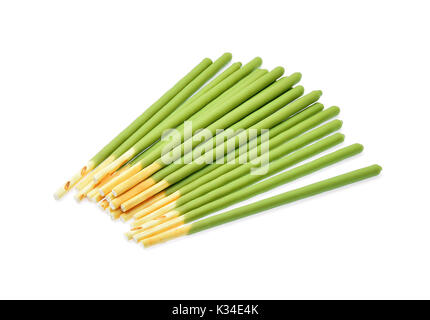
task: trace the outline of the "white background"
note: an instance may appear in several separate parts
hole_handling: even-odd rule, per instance
[[[213,1],[2,1],[0,5],[0,73],[1,147],[0,298],[138,298],[143,299],[186,298],[294,298],[430,298],[429,165],[429,107],[430,42],[429,1]],[[262,198],[376,162],[384,167],[381,176],[358,184],[147,250],[125,240],[123,234],[128,225],[112,222],[106,214],[89,202],[76,203],[71,194],[62,201],[54,201],[52,193],[99,149],[206,55],[214,60],[225,51],[233,52],[234,61],[246,62],[256,56],[264,58],[264,69],[284,65],[287,75],[298,70],[303,74],[302,83],[308,91],[320,89],[324,92],[321,103],[339,106],[347,138],[343,146],[357,141],[365,145],[362,155],[263,195]]]

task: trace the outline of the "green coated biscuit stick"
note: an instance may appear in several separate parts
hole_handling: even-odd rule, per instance
[[[108,167],[113,165],[119,161],[121,166],[124,163],[123,158],[128,159],[133,152],[133,147],[137,145],[143,138],[155,130],[161,123],[166,121],[171,118],[171,114],[178,108],[182,110],[190,105],[185,101],[189,98],[211,78],[230,61],[232,57],[230,53],[225,53],[191,82],[176,96],[161,109],[148,121],[131,136],[118,147],[112,154],[115,159]],[[96,182],[105,176],[101,173],[104,169],[94,175]],[[196,102],[193,98],[192,101]]]
[[[199,206],[205,203],[193,200],[204,196],[205,201],[210,201],[211,197],[208,193],[228,183],[251,173],[254,166],[250,158],[245,164],[236,163],[232,165],[227,163],[219,167],[205,177],[187,185],[174,194],[171,198],[165,197],[161,203],[169,203],[165,206],[161,206],[157,203],[143,210],[135,215],[136,220],[133,224],[134,227],[139,226],[172,210],[183,213],[186,210],[190,211],[192,206]],[[336,135],[298,151],[297,150],[306,146],[340,129],[342,125],[342,121],[338,120],[334,120],[326,124],[297,137],[297,130],[286,131],[286,132],[269,141],[270,147],[268,154],[268,160],[271,164],[277,159],[296,151],[296,155],[308,155],[317,150],[323,149],[325,145],[330,145],[331,141],[341,142],[344,137]],[[248,183],[254,179],[259,180],[270,174],[269,173],[277,169],[276,165],[266,168],[270,172],[263,175],[250,175]],[[221,193],[215,193],[211,196],[221,196]],[[179,207],[185,210],[175,209]],[[283,164],[286,160],[281,161]]]
[[[227,132],[234,132],[237,128],[244,129],[248,128],[263,118],[269,115],[299,97],[303,92],[303,87],[300,86],[293,89],[289,90],[292,86],[300,80],[300,74],[294,74],[276,82],[252,98],[223,116],[205,128],[205,135],[209,132],[212,137],[207,141],[201,142],[198,134],[172,149],[168,154],[172,154],[170,161],[166,162],[164,158],[157,153],[159,152],[154,152],[152,158],[146,158],[147,162],[153,162],[129,179],[114,187],[112,191],[116,197],[133,187],[158,171],[161,172],[157,175],[162,177],[167,175],[185,165],[189,161],[184,158],[192,152],[186,152],[186,147],[187,143],[191,149],[196,151],[209,145],[215,145],[217,139],[214,137],[219,129],[228,129]],[[288,91],[262,107],[261,106],[264,102],[270,100],[284,91]],[[179,159],[180,166],[175,162]],[[139,164],[143,167],[143,161]],[[181,157],[184,153],[188,154]],[[266,100],[258,99],[260,97]]]
[[[237,168],[203,185],[175,201],[133,223],[134,227],[142,227],[135,229],[133,235],[137,235],[137,239],[142,239],[152,235],[150,231],[145,230],[187,213],[191,211],[195,213],[206,205],[236,191],[246,187],[307,159],[332,147],[342,142],[345,137],[341,134],[335,134],[308,146],[305,146],[341,128],[341,123],[338,119],[329,124],[316,129],[306,135],[301,139],[296,139],[284,145],[278,147],[270,151],[269,163],[264,166],[265,171],[260,171],[260,174],[252,174],[252,164],[248,163]]]
[[[89,172],[109,157],[116,148],[136,131],[141,126],[162,108],[173,98],[184,89],[187,85],[212,64],[212,62],[209,58],[205,58],[161,97],[147,109],[127,127],[106,145],[94,156],[93,156],[84,167],[69,180],[58,189],[54,195],[56,199],[60,198],[66,193]]]
[[[155,164],[149,168],[144,168],[145,163],[149,159],[148,155],[152,147],[150,149],[143,152],[139,155],[129,162],[127,170],[125,170],[117,177],[99,189],[99,193],[103,196],[112,191],[113,188],[127,180],[132,186],[146,178],[145,173],[154,169],[159,170]],[[268,72],[267,70],[258,69],[253,71],[248,75],[215,99],[205,106],[205,107],[188,119],[190,121],[196,118],[199,114],[221,102],[226,101],[235,94],[242,90],[255,81],[260,78]],[[152,152],[152,156],[157,156],[157,153]],[[156,146],[162,141],[158,141],[154,146]],[[132,187],[126,186],[126,190]],[[123,192],[118,192],[119,194]],[[129,178],[133,177],[133,179]]]
[[[264,211],[313,196],[379,175],[382,168],[376,164],[340,175],[300,188],[296,189],[247,205],[194,222],[194,223],[183,225],[178,228],[172,229],[149,238],[143,240],[144,247],[148,247],[160,243],[185,235],[197,233],[230,222]]]
[[[166,188],[170,185],[186,177],[196,171],[207,165],[206,161],[204,159],[201,161],[195,161],[191,163],[186,164],[185,166],[173,173],[169,174],[166,178],[147,189],[147,185],[145,181],[138,185],[134,191],[128,191],[132,193],[133,198],[121,199],[116,199],[111,203],[112,209],[116,209],[118,207],[118,203],[121,203],[121,209],[125,212],[126,211],[134,207],[147,199],[151,196]],[[316,94],[310,94],[310,96],[315,96],[313,101],[309,101],[308,104],[310,104],[319,98],[321,94],[320,92],[316,92]],[[139,194],[135,195],[135,191],[137,190],[145,190]],[[213,155],[213,160],[215,160],[218,153],[217,150]],[[266,92],[262,92],[263,97]],[[259,98],[258,94],[255,98]],[[303,105],[299,110],[303,109]],[[121,201],[125,200],[122,204]]]
[[[338,133],[316,142],[285,157],[277,159],[270,163],[268,173],[260,177],[263,179],[268,177],[305,160],[322,152],[327,150],[344,141],[344,136]],[[227,180],[225,185],[218,183],[225,179],[222,177],[212,185],[208,184],[202,187],[209,192],[205,196],[206,204],[210,202],[223,198],[221,195],[229,195],[236,191],[251,185],[260,180],[258,175],[249,175],[251,174],[242,175],[241,172],[237,172],[238,178],[232,181]],[[190,200],[185,202],[177,209],[182,213],[186,213],[198,209],[186,217],[186,219],[196,219],[208,213],[203,207],[205,203],[201,201],[203,195],[198,193],[194,195],[190,194],[187,198]],[[345,154],[350,155],[354,155],[362,151],[362,145],[354,145],[353,147],[333,152],[330,156],[323,156],[318,160],[310,163],[331,163],[332,159],[344,159]],[[265,184],[273,186],[272,181]],[[318,165],[314,167],[320,168]]]
[[[249,198],[253,196],[267,191],[279,185],[284,184],[296,179],[301,176],[296,172],[308,172],[310,173],[354,155],[362,151],[362,145],[357,145],[351,146],[340,150],[284,173],[279,177],[273,177],[261,183],[253,185],[253,183],[270,176],[331,148],[344,141],[344,136],[338,133],[324,139],[314,144],[300,150],[284,158],[278,159],[270,163],[270,169],[267,174],[260,177],[249,175],[249,174],[231,182],[226,181],[225,185],[219,187],[209,192],[202,198],[195,199],[157,218],[131,230],[127,235],[132,236],[137,242],[177,226],[199,219],[212,213]]]
[[[124,212],[144,201],[153,195],[165,189],[171,185],[185,178],[208,165],[205,160],[205,156],[201,156],[201,162],[199,159],[187,164],[174,172],[164,177],[163,170],[168,170],[168,167],[153,175],[149,181],[150,188],[146,188],[146,181],[142,182],[139,186],[140,188],[143,184],[144,191],[130,199],[127,200],[121,203],[121,208]],[[300,105],[299,111],[300,110],[318,100],[321,95],[321,91],[314,91],[290,104],[289,108],[294,105],[293,109]],[[229,142],[228,141],[218,146],[212,154],[212,159],[217,161],[217,155],[220,154],[219,149],[223,149],[223,154],[227,154],[229,150],[228,149]],[[115,205],[121,201],[115,200]],[[283,108],[279,111],[285,112]],[[282,118],[276,120],[278,121],[282,120]],[[270,127],[269,123],[264,123],[266,124]]]
[[[228,156],[224,156],[223,164],[214,163],[203,168],[169,187],[159,195],[158,200],[152,203],[141,210],[128,212],[120,217],[125,222],[132,218],[137,219],[145,217],[155,211],[178,199],[182,196],[198,188],[202,185],[226,173],[240,165],[238,161],[232,162],[228,162]],[[311,106],[282,122],[269,130],[269,149],[270,149],[292,138],[294,136],[283,136],[282,141],[274,139],[276,136],[290,129],[305,120],[319,113],[324,109],[323,104],[316,103]],[[321,123],[337,115],[340,110],[336,107],[326,109],[330,112],[323,112],[321,119]],[[255,154],[261,154],[261,144],[262,140],[261,135],[256,138],[256,150]],[[236,148],[234,157],[237,159],[247,150]],[[298,135],[297,129],[292,135]],[[136,221],[132,224],[137,224],[141,221]],[[315,122],[315,126],[319,124]]]
[[[360,144],[355,144],[314,160],[262,182],[252,185],[258,179],[249,175],[229,183],[210,192],[205,196],[208,202],[195,206],[198,199],[192,201],[185,206],[180,207],[165,214],[161,217],[148,222],[141,226],[133,229],[127,234],[128,237],[133,236],[137,242],[177,226],[194,221],[222,209],[234,204],[245,200],[283,184],[290,182],[303,176],[309,174],[361,152],[363,148]],[[298,151],[284,158],[277,160],[270,164],[272,173],[277,173],[316,154],[324,151],[344,141],[344,136],[338,133],[322,140],[312,145]],[[219,195],[223,195],[222,199]]]
[[[268,71],[264,69],[257,69],[221,95],[196,113],[186,121],[192,121],[198,117],[203,115],[211,108],[222,102],[228,101],[231,97],[238,93],[257,80],[267,73]],[[133,163],[139,162],[142,167],[143,167],[152,160],[154,156],[157,157],[158,153],[153,151],[150,149],[140,155]],[[161,140],[155,146],[163,143]],[[151,151],[151,153],[148,152]]]
[[[218,94],[227,88],[225,85],[231,83],[232,79],[237,80],[252,69],[249,64],[240,70],[239,64],[234,64],[202,89],[203,93],[199,92],[181,105],[174,112],[170,112],[182,102],[185,97],[194,92],[198,85],[200,86],[227,62],[227,59],[231,58],[231,54],[225,54],[218,59],[176,97],[169,102],[154,118],[149,121],[138,130],[118,148],[112,156],[115,159],[109,165],[97,169],[77,186],[80,191],[75,198],[80,201],[85,196],[88,191],[92,189],[97,182],[107,175],[122,167],[126,162],[137,154],[147,146],[142,146],[138,150],[136,146],[143,141],[149,144],[147,137],[160,129],[160,126],[166,125],[166,121],[170,119],[182,119],[184,114],[186,114],[185,109],[189,109],[190,105],[203,101],[207,102],[216,96],[209,94],[214,91]],[[86,186],[80,188],[81,184]]]
[[[247,100],[266,87],[276,81],[284,72],[283,68],[278,67],[258,79],[236,94],[232,96],[227,100],[224,100],[217,104],[209,108],[204,108],[200,114],[200,116],[192,119],[194,132],[205,127]],[[169,142],[163,141],[146,151],[140,162],[143,168],[144,167],[150,164],[159,157],[164,147]],[[164,129],[169,129],[174,128],[180,133],[182,140],[184,136],[184,126],[182,122],[177,121],[170,126]],[[161,137],[162,132],[158,137]]]
[[[205,128],[212,136],[216,135],[217,130],[223,130],[228,128],[233,132],[240,129],[245,129],[260,121],[271,112],[275,112],[289,103],[293,101],[302,95],[304,90],[302,86],[290,89],[301,80],[301,74],[295,73],[290,76],[281,79],[276,82],[255,96],[229,112]],[[182,155],[186,154],[185,145],[186,141],[172,150],[172,152]],[[187,140],[192,142],[191,147],[193,148],[199,144],[201,150],[203,146],[200,141],[204,134],[198,134],[193,138],[198,141]],[[211,144],[206,141],[205,144]],[[268,96],[264,96],[267,92]],[[225,137],[230,139],[230,136]],[[196,151],[200,150],[197,147]]]
[[[277,111],[270,115],[264,112],[264,117],[251,119],[251,121],[260,120],[256,123],[252,123],[252,129],[260,130],[271,129],[290,116],[302,110],[318,100],[321,96],[323,92],[316,90],[318,91],[313,91],[293,101]],[[218,160],[218,153],[223,154],[228,154],[239,146],[240,135],[232,137],[224,143],[219,146],[215,143],[213,146],[213,154],[212,156],[214,160]],[[247,127],[249,123],[249,119],[242,119],[244,120],[232,126],[233,130],[238,130],[242,127]],[[289,91],[287,93],[267,105],[263,108],[270,107],[272,103],[276,104],[277,103],[289,95]],[[230,139],[234,139],[236,143],[229,143]],[[259,113],[266,110],[260,109],[255,113]],[[200,148],[195,151],[200,154]]]
[[[260,66],[262,62],[260,58],[256,58],[246,65],[232,74],[227,78],[198,98],[191,103],[181,107],[181,112],[177,112],[174,117],[170,116],[165,119],[133,145],[115,161],[93,176],[96,182],[101,180],[106,175],[113,172],[117,169],[124,163],[128,161],[140,152],[144,150],[160,138],[165,130],[174,128],[197,112],[217,97],[251,72]]]
[[[291,202],[296,201],[324,192],[355,182],[378,175],[382,169],[379,165],[373,165],[368,167],[354,171],[329,179],[319,182],[291,191],[242,207],[242,209],[236,210],[232,216],[227,214],[216,217],[211,217],[209,221],[202,221],[195,225],[191,233],[202,231],[210,227],[219,225],[223,223],[236,220],[236,219],[245,217],[257,211],[255,210],[266,210]]]
[[[201,87],[215,74],[231,60],[231,54],[226,54],[217,60],[188,85],[187,87],[176,96],[161,110],[151,119],[151,121],[146,123],[130,138],[112,153],[117,158],[140,141],[141,138],[143,137],[167,118],[174,114],[175,110],[179,112],[192,102],[196,100],[213,87],[212,84],[208,90],[203,87],[203,93],[197,92],[197,99],[194,97],[190,98],[185,104],[184,102],[196,92]],[[237,65],[235,65],[234,69],[238,70]]]
[[[204,114],[208,109],[213,107],[222,102],[226,101],[233,96],[264,75],[269,72],[265,69],[256,69],[249,74],[220,95],[209,103],[203,108],[196,113],[191,116],[187,121],[191,121],[200,116]],[[143,160],[145,160],[148,154],[149,148],[130,161],[130,164],[136,164]],[[161,143],[160,140],[157,144]],[[145,163],[144,161],[142,165]]]
[[[225,91],[215,99],[210,102],[197,112],[192,115],[188,120],[190,121],[195,119],[206,114],[207,110],[221,103],[223,103],[244,89],[248,86],[253,83],[258,79],[270,72],[266,69],[255,69],[239,81],[233,85],[227,90]],[[250,62],[251,66],[253,61],[259,61],[258,59]],[[180,113],[180,110],[176,111]]]
[[[257,129],[267,129],[279,123],[289,116],[303,109],[312,103],[318,100],[321,95],[321,91],[314,91],[301,98],[294,101],[280,110],[276,111],[281,106],[289,101],[291,101],[292,95],[296,96],[295,92],[300,90],[300,93],[303,89],[303,87],[299,86],[289,91],[288,91],[281,96],[262,107],[247,117],[231,126],[231,129],[236,130],[246,128],[251,126]],[[255,103],[253,102],[255,97],[245,102],[245,104]],[[215,141],[213,139],[204,143],[206,145],[211,144]],[[203,146],[196,149],[197,152],[205,146]],[[264,94],[263,90],[260,94]],[[269,115],[271,111],[273,114]],[[226,150],[223,152],[227,152],[227,148]],[[259,120],[256,125],[257,120]],[[271,89],[269,88],[265,90]],[[267,119],[263,118],[267,117]]]
[[[324,107],[321,103],[316,103],[297,114],[275,126],[275,127],[269,130],[269,137],[272,138],[296,125],[301,122],[322,111]],[[185,186],[186,186],[198,180],[202,182],[198,184],[203,184],[213,179],[211,175],[213,171],[221,167],[224,167],[224,164],[217,164],[215,163],[200,170],[194,173],[190,176],[167,188],[165,191],[166,196],[170,196],[179,190],[183,190]],[[257,145],[260,145],[261,141],[261,135],[256,139],[258,140]],[[237,158],[240,156],[238,149],[234,157]],[[228,162],[227,161],[227,157],[225,157],[224,163]],[[226,167],[226,170],[229,171],[229,167]],[[208,179],[206,180],[199,180],[203,178]],[[215,177],[220,175],[216,174],[215,173]],[[191,186],[191,190],[195,189]],[[184,191],[185,194],[188,191]],[[226,172],[222,172],[222,174]]]
[[[284,70],[282,67],[277,67],[256,81],[236,95],[224,103],[208,111],[207,115],[204,117],[199,117],[193,121],[193,130],[197,130],[206,126],[225,113],[226,113],[233,109],[271,84],[283,74]],[[120,208],[124,211],[129,210],[125,207],[131,208],[137,205],[144,200],[138,199],[139,195],[138,194],[132,202],[132,198],[123,204]],[[258,96],[257,100],[270,98],[270,97],[273,92],[269,91],[269,92],[264,91],[262,97]],[[178,130],[178,131],[182,138],[184,133],[182,130]],[[112,209],[117,209],[112,204],[111,204]],[[277,88],[273,90],[276,92]]]
[[[77,185],[79,191],[75,198],[79,201],[85,197],[88,191],[92,189],[95,184],[108,174],[118,169],[133,156],[135,151],[131,146],[135,145],[156,129],[156,127],[160,126],[160,122],[164,122],[171,118],[175,118],[170,114],[175,110],[183,110],[195,100],[199,100],[193,97],[186,101],[189,97],[226,64],[231,60],[231,53],[226,53],[218,59],[189,84],[176,96],[160,110],[148,121],[143,125],[131,136],[116,149],[109,158],[111,163],[103,167],[99,167],[90,174]],[[217,83],[219,77],[225,78],[224,73],[212,81]],[[238,66],[233,65],[234,69],[238,70]],[[213,88],[212,82],[207,85]],[[231,74],[230,67],[227,71]],[[209,88],[206,93],[210,91]]]

